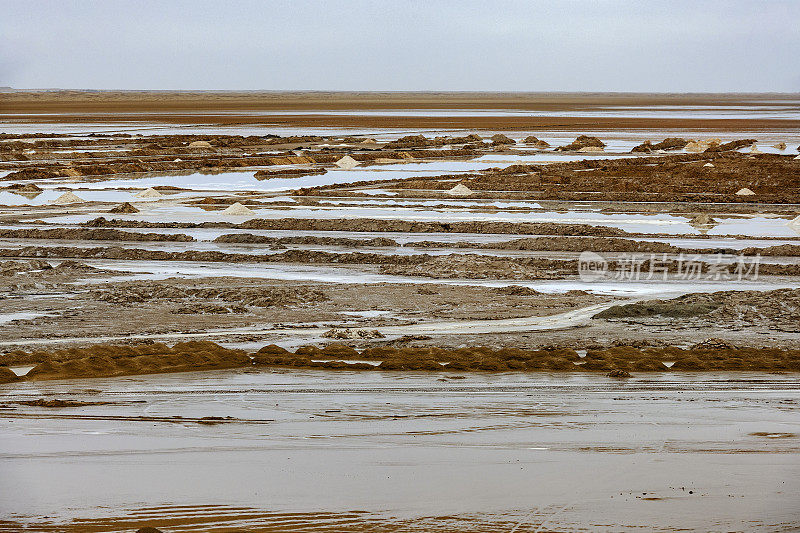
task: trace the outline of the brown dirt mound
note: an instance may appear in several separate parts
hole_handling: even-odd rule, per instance
[[[426,147],[432,145],[432,141],[422,135],[409,135],[397,139],[386,144],[385,147],[390,149],[399,148]]]
[[[174,372],[241,367],[250,365],[250,359],[242,350],[229,350],[209,341],[190,341],[176,344],[172,347],[157,343],[134,346],[97,345],[86,348],[78,348],[38,354],[44,361],[35,367],[27,374],[26,379],[59,379],[81,377],[108,377],[141,374]]]
[[[643,143],[634,147],[631,151],[633,153],[650,153],[654,151],[652,143],[648,140]]]
[[[503,134],[495,134],[490,138],[493,145],[497,146],[501,145],[505,145],[516,144],[516,141],[510,138]]]
[[[577,151],[583,148],[594,147],[599,148],[603,148],[607,145],[596,137],[584,135],[580,135],[570,144],[556,148],[555,151]]]
[[[16,184],[12,184],[7,188],[16,192],[25,193],[38,193],[44,191],[34,183],[29,183],[23,184],[20,183]]]
[[[323,168],[305,168],[303,169],[293,169],[271,170],[260,170],[255,173],[254,177],[259,180],[263,180],[277,178],[295,178],[314,175],[322,175],[327,173],[327,170]]]
[[[711,348],[682,349],[673,347],[651,348],[639,348],[623,346],[588,351],[583,359],[574,350],[558,347],[535,350],[524,350],[513,348],[494,349],[483,347],[448,349],[430,347],[420,348],[385,346],[366,349],[360,352],[348,347],[336,345],[326,351],[313,346],[300,347],[296,352],[270,350],[256,355],[256,365],[362,370],[493,371],[545,371],[604,372],[616,377],[627,377],[632,372],[667,372],[671,369],[664,362],[674,362],[672,370],[748,370],[771,371],[780,370],[795,371],[800,369],[800,350]],[[379,365],[347,364],[347,359],[360,359],[380,361]],[[312,361],[312,357],[321,358],[325,356],[342,359],[324,363]]]
[[[521,141],[525,144],[532,145],[538,148],[549,148],[550,144],[534,136],[529,136]]]
[[[664,150],[666,151],[683,149],[687,145],[689,141],[685,139],[681,138],[666,138],[660,142],[653,145],[653,150]]]
[[[9,383],[17,381],[20,379],[13,371],[6,367],[0,366],[0,383]]]
[[[685,319],[692,319],[694,325],[698,321],[722,328],[733,328],[745,326],[767,326],[795,332],[800,324],[800,289],[779,289],[771,291],[724,291],[713,293],[694,293],[667,300],[653,300],[612,307],[598,314],[593,318],[614,318],[635,321],[640,318],[661,317],[680,319],[682,324],[688,324]]]
[[[690,142],[685,139],[681,138],[667,138],[660,142],[655,144],[648,140],[641,144],[635,147],[630,151],[633,153],[648,153],[656,151],[667,151],[683,149]]]
[[[134,214],[139,212],[139,209],[138,209],[128,202],[125,202],[121,204],[114,207],[108,211],[109,213],[120,214]]]
[[[705,152],[720,152],[737,150],[744,147],[751,146],[758,141],[755,139],[741,139],[726,143],[715,145],[713,144],[706,149]]]

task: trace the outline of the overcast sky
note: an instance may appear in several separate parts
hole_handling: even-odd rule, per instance
[[[0,0],[0,86],[31,88],[164,89],[468,90],[531,91],[763,91],[800,92],[800,0],[735,0],[527,1],[342,1],[130,1]]]

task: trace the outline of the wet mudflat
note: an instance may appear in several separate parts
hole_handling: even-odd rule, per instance
[[[797,375],[718,373],[640,377],[625,381],[595,376],[563,374],[445,374],[332,373],[308,371],[233,371],[125,378],[39,382],[1,389],[0,470],[16,489],[2,499],[2,513],[14,524],[28,523],[35,530],[110,531],[122,524],[188,531],[245,530],[290,530],[298,523],[310,529],[331,529],[342,519],[357,528],[379,527],[389,530],[506,530],[518,523],[523,530],[701,529],[711,531],[789,530],[800,526],[794,504],[800,496],[797,459],[800,448],[799,399]],[[59,409],[23,406],[11,402],[44,397],[109,404]],[[283,522],[289,512],[297,522]]]
[[[396,95],[377,101],[366,95],[250,95],[208,100],[206,95],[106,93],[107,103],[76,94],[12,95],[0,117],[0,383],[0,444],[0,531],[121,531],[151,525],[166,531],[617,531],[621,530],[788,531],[800,528],[797,350],[800,346],[800,206],[797,102],[794,97],[575,97],[463,95]],[[613,276],[587,280],[580,275],[582,253],[598,253]],[[737,278],[732,269],[758,261],[761,270]],[[642,277],[624,269],[640,260]]]

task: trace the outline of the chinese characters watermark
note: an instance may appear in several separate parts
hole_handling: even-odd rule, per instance
[[[580,254],[578,264],[579,278],[583,281],[644,281],[672,279],[682,281],[728,281],[757,280],[761,255],[749,256],[739,255],[734,257],[717,254],[711,258],[683,253],[670,257],[666,254],[640,254],[628,253],[616,254],[612,260],[598,253],[590,251],[585,251]]]

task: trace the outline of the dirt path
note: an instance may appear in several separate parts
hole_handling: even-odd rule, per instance
[[[587,325],[592,316],[611,306],[629,302],[620,300],[590,306],[554,315],[492,320],[470,320],[431,322],[420,324],[371,328],[376,329],[386,337],[420,334],[434,335],[481,334],[571,329]],[[22,339],[0,341],[0,347],[19,345],[51,345],[63,343],[105,343],[132,340],[140,341],[147,340],[178,341],[203,338],[205,339],[241,335],[276,335],[318,338],[331,328],[326,327],[296,328],[252,327],[237,327],[224,329],[210,329],[194,333],[183,332],[156,334],[141,334],[109,336],[60,337],[56,338]]]

